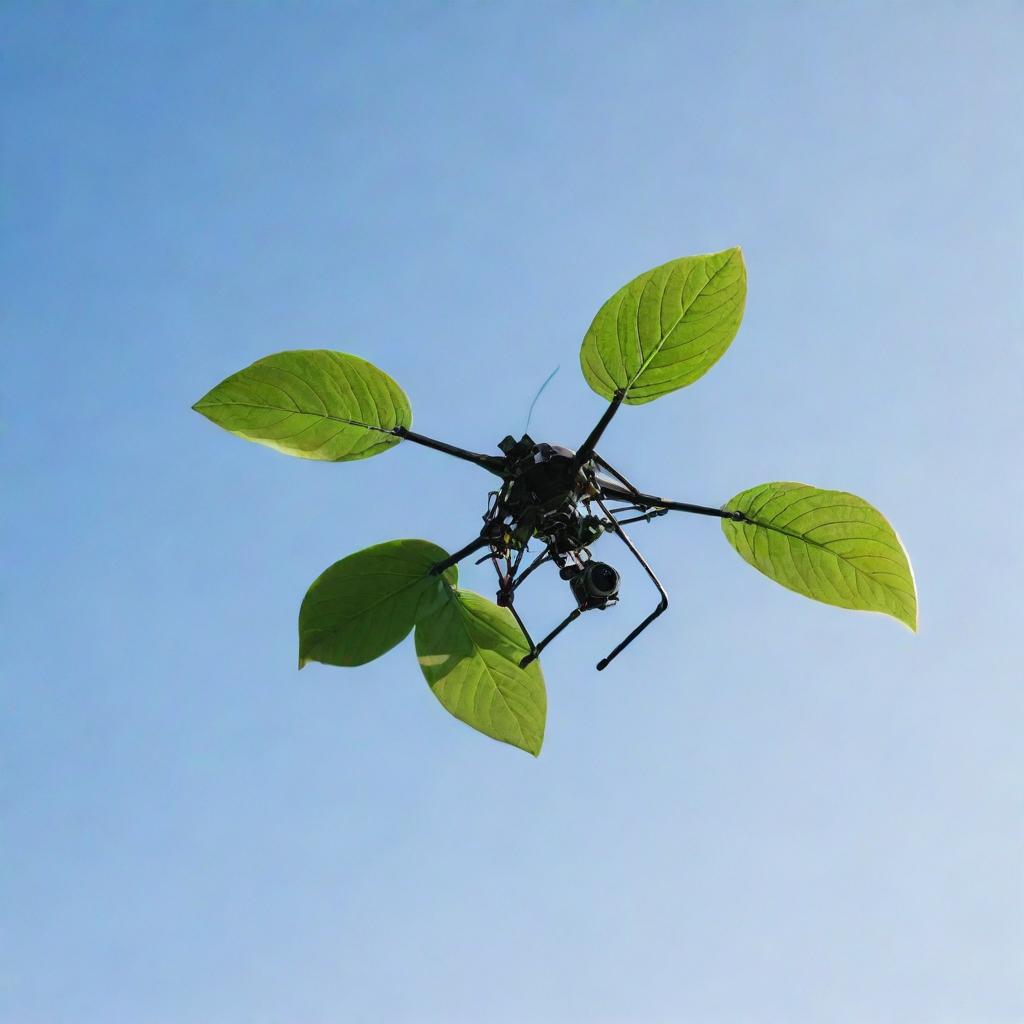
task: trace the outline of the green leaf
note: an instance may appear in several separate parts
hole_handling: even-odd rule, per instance
[[[301,605],[299,616],[299,669],[311,661],[346,667],[364,664],[386,653],[408,635],[416,622],[440,608],[448,600],[457,581],[457,567],[453,566],[440,576],[430,575],[430,567],[448,556],[442,548],[427,541],[411,539],[383,542],[355,553],[332,565],[311,585]]]
[[[442,705],[455,717],[491,737],[538,755],[542,747],[546,713],[546,692],[539,664],[536,660],[523,670],[518,663],[530,648],[510,612],[469,591],[455,591],[453,599],[417,623],[415,635],[416,651],[423,674]]]
[[[613,295],[598,312],[582,343],[580,357],[583,374],[593,390],[610,400],[617,390],[626,390],[626,404],[641,404],[688,385],[706,373],[728,348],[739,328],[746,298],[746,273],[739,246],[718,253],[679,258],[640,275]]]
[[[852,494],[815,488],[801,483],[776,482],[745,490],[725,505],[725,510],[742,512],[748,521],[722,520],[722,527],[728,541],[747,562],[783,586],[819,601],[845,608],[883,612],[917,630],[917,601],[915,583],[909,560],[896,532],[874,507]]]
[[[369,457],[399,444],[400,438],[387,432],[395,427],[412,425],[411,410],[405,394],[388,375],[357,356],[326,350],[296,350],[269,355],[223,381],[197,402],[192,408],[228,431],[290,455],[324,461],[349,461]]]

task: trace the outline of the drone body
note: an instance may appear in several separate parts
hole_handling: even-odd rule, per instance
[[[606,608],[618,600],[619,575],[610,565],[592,559],[590,548],[607,530],[615,531],[617,525],[602,502],[594,459],[561,446],[535,443],[527,434],[517,441],[509,435],[500,446],[505,455],[501,487],[491,492],[480,536],[432,570],[436,574],[477,549],[489,549],[481,561],[491,560],[498,576],[497,606],[510,609],[531,648],[519,663],[524,668],[566,626],[586,610]],[[514,605],[517,587],[535,570],[546,563],[557,565],[561,578],[568,582],[577,607],[548,636],[536,644]],[[531,539],[544,545],[538,556],[522,567]],[[595,514],[594,503],[603,515]]]
[[[618,601],[620,575],[611,565],[593,559],[590,548],[605,532],[618,536],[652,581],[660,597],[655,610],[596,666],[600,672],[668,607],[668,596],[659,580],[622,528],[629,522],[648,521],[674,508],[723,518],[742,519],[740,513],[670,501],[643,494],[596,452],[596,445],[626,395],[619,390],[603,416],[577,452],[563,446],[535,442],[526,434],[517,442],[510,434],[498,445],[505,458],[499,466],[490,457],[444,445],[446,452],[483,466],[501,477],[501,486],[491,493],[480,535],[430,570],[436,575],[483,548],[489,551],[479,561],[491,560],[498,577],[497,606],[509,609],[530,648],[519,664],[525,668],[564,629],[587,610],[604,610]],[[516,589],[528,576],[545,563],[555,564],[562,579],[568,582],[576,607],[539,642],[535,642],[515,606]],[[538,556],[522,567],[530,540],[538,540],[543,546]],[[436,447],[434,440],[405,432],[405,437]],[[612,511],[606,503],[615,499],[628,503]],[[601,469],[613,474],[615,481],[599,475]]]
[[[720,518],[726,538],[745,561],[786,588],[835,606],[884,612],[916,629],[916,591],[909,561],[894,530],[877,510],[855,495],[788,482],[768,483],[741,492],[720,508],[667,499],[641,491],[597,453],[597,444],[621,406],[643,404],[696,381],[725,353],[738,328],[745,299],[745,269],[738,249],[672,261],[637,277],[609,299],[595,317],[581,348],[581,366],[588,384],[610,402],[595,426],[576,449],[508,436],[499,445],[500,455],[479,454],[412,431],[409,401],[391,377],[357,357],[327,350],[298,350],[265,357],[217,386],[193,407],[228,431],[296,456],[334,462],[371,457],[404,440],[476,464],[496,477],[478,534],[452,554],[426,541],[392,541],[352,554],[327,569],[311,586],[300,610],[300,660],[352,667],[382,655],[414,630],[419,664],[434,694],[451,713],[484,733],[537,754],[543,739],[546,697],[537,657],[543,649],[584,611],[607,609],[619,600],[619,574],[610,564],[594,559],[590,550],[605,534],[614,534],[646,573],[658,595],[657,605],[596,667],[602,670],[668,608],[667,592],[623,528],[677,511]],[[567,584],[574,604],[565,619],[535,643],[517,607],[521,583],[549,562]],[[479,552],[498,574],[495,604],[457,587],[457,563]],[[527,558],[534,541],[540,551]]]

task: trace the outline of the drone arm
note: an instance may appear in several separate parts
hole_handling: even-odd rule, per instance
[[[667,511],[681,511],[708,516],[743,521],[743,513],[689,503],[675,501],[647,494],[624,487],[611,481],[598,479],[597,483],[599,488],[601,498],[627,501],[634,505],[641,506],[651,509],[663,509]]]
[[[392,428],[388,428],[355,420],[333,416],[335,420],[365,429],[394,436],[476,464],[499,476],[503,475],[505,460],[500,457],[472,452],[411,431],[400,425]]]
[[[411,431],[399,425],[388,432],[400,438],[432,449],[478,465],[497,475],[501,476],[505,465],[505,460],[498,456],[494,456],[472,452],[428,437]]]
[[[614,415],[622,403],[626,394],[625,390],[620,389],[615,392],[613,400],[591,432],[577,451],[574,457],[574,463],[577,468],[582,466],[592,457],[596,445]]]
[[[489,538],[482,534],[468,544],[443,560],[434,564],[429,571],[431,575],[440,575],[449,568],[480,549],[490,546],[491,542]]]

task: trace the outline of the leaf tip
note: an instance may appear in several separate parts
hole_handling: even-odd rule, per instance
[[[912,633],[916,635],[918,632],[918,617],[916,605],[913,609],[902,608],[898,610],[890,610],[878,608],[866,609],[870,611],[878,611],[895,620],[905,627]]]
[[[539,737],[535,738],[524,736],[517,739],[506,739],[503,741],[516,748],[523,751],[535,758],[539,758],[543,743],[543,734]]]

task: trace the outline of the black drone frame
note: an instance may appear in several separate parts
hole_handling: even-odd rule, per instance
[[[476,564],[491,560],[498,577],[497,604],[509,608],[529,645],[529,653],[520,661],[523,667],[534,661],[549,643],[589,608],[601,608],[617,600],[617,592],[608,602],[590,602],[578,596],[577,607],[537,643],[513,605],[517,588],[537,569],[550,561],[559,566],[562,579],[572,579],[590,558],[586,544],[567,549],[549,541],[539,555],[522,568],[527,544],[509,545],[509,498],[514,481],[510,456],[502,457],[472,452],[414,432],[400,426],[392,429],[373,428],[477,465],[502,478],[500,489],[492,492],[480,534],[449,557],[431,567],[436,575],[479,551],[488,549]],[[601,511],[601,530],[617,535],[651,580],[659,595],[657,607],[596,665],[600,672],[668,608],[668,595],[655,573],[624,530],[624,525],[649,521],[673,511],[744,521],[742,513],[658,497],[642,492],[597,452],[596,445],[626,396],[621,389],[576,453],[561,449],[572,463],[567,467],[568,479],[583,482],[568,500],[589,510],[592,502]],[[611,510],[606,502],[626,502]],[[600,477],[598,468],[614,478]]]

